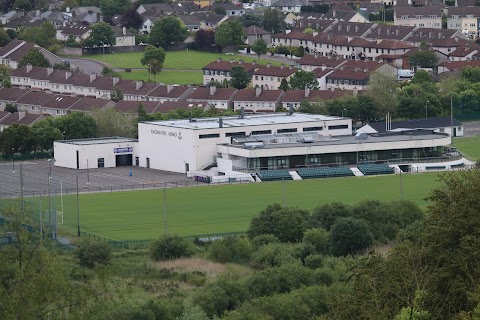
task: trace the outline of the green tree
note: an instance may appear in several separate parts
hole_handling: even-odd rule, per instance
[[[314,229],[309,229],[304,232],[303,240],[301,240],[305,243],[308,243],[314,246],[317,253],[323,254],[327,254],[328,252],[328,248],[329,236],[328,232],[324,229],[320,228],[312,228]]]
[[[121,15],[129,9],[132,3],[128,0],[100,0],[99,6],[103,15],[108,19],[106,20],[110,19],[116,15]]]
[[[427,83],[415,84],[415,83],[404,87],[398,93],[398,100],[397,115],[404,118],[410,119],[421,118],[425,118],[426,114],[426,110],[428,107],[428,116],[433,117],[439,115],[442,109],[440,104],[438,88],[434,83]]]
[[[183,23],[180,19],[174,16],[168,16],[156,21],[152,28],[149,37],[149,43],[157,47],[161,47],[166,49],[170,46],[174,44],[181,43],[188,37],[188,33],[187,29]]]
[[[351,207],[340,202],[332,202],[334,203],[326,204],[322,205],[315,208],[311,216],[311,225],[318,228],[319,227],[329,231],[339,218],[351,217],[353,213]]]
[[[135,131],[136,121],[131,117],[122,114],[113,109],[109,109],[105,110],[98,110],[93,112],[92,116],[95,120],[97,131],[97,137],[110,137],[114,136],[129,137],[134,137]]]
[[[366,91],[367,95],[373,98],[374,107],[376,115],[376,119],[380,119],[384,117],[388,112],[393,113],[396,109],[398,101],[397,100],[397,93],[399,89],[399,83],[394,75],[387,75],[377,72],[373,72],[370,76],[369,83],[369,87]]]
[[[103,266],[107,265],[111,262],[112,254],[112,250],[109,244],[101,241],[97,241],[83,240],[78,244],[76,249],[75,254],[81,266],[89,268],[93,268],[97,266]]]
[[[331,239],[331,245],[332,253],[337,256],[345,256],[345,255],[358,253],[366,249],[373,244],[373,237],[367,224],[364,220],[349,218],[339,218],[332,227],[330,231]]]
[[[301,240],[304,232],[308,226],[308,221],[310,217],[308,211],[297,208],[285,208],[277,204],[273,204],[262,210],[258,216],[252,218],[248,231],[248,236],[251,238],[264,234],[268,234],[275,235],[281,242],[297,242]]]
[[[467,66],[461,69],[461,74],[462,78],[471,83],[479,83],[480,81],[480,68],[478,67]]]
[[[210,319],[204,311],[198,306],[190,303],[186,303],[185,306],[183,313],[176,319],[179,320],[208,320]]]
[[[231,69],[231,78],[230,82],[231,86],[237,89],[243,89],[247,88],[249,83],[250,83],[252,76],[241,66],[236,66],[232,68]]]
[[[260,60],[260,56],[267,53],[268,49],[267,44],[263,38],[258,38],[253,44],[251,48],[257,55],[259,58]]]
[[[0,27],[0,47],[2,47],[9,43],[11,40],[8,34],[5,30],[4,28]]]
[[[415,84],[429,83],[433,83],[432,77],[431,76],[427,71],[423,70],[417,70],[417,71],[414,76],[414,77],[411,82]]]
[[[36,49],[35,48],[31,48],[27,53],[19,62],[18,67],[20,67],[25,66],[29,64],[36,67],[50,67],[50,63],[46,57],[40,52]]]
[[[302,70],[297,70],[290,79],[290,86],[292,89],[296,89],[303,90],[306,88],[313,89],[318,89],[319,84],[314,73],[313,72],[309,72]]]
[[[290,89],[290,87],[287,80],[285,79],[287,78],[282,78],[281,83],[279,87],[279,89],[285,92],[286,91]]]
[[[73,112],[66,115],[55,119],[55,126],[63,133],[66,138],[71,139],[76,139],[91,138],[96,137],[96,126],[94,118],[90,115],[80,112]]]
[[[80,6],[79,5],[77,1],[78,0],[65,0],[61,7],[61,11],[66,11],[67,8],[73,9]]]
[[[93,24],[91,28],[91,32],[87,39],[91,46],[98,47],[113,46],[116,42],[113,29],[108,23],[104,22],[98,22],[100,23]]]
[[[11,113],[14,113],[18,111],[17,108],[17,106],[13,103],[7,103],[5,107],[4,111]]]
[[[174,259],[184,257],[190,257],[193,253],[192,244],[187,240],[177,235],[170,235],[165,237],[161,237],[152,244],[150,251],[150,255],[152,259],[156,261],[160,261]]]
[[[14,5],[13,3],[13,8],[17,10],[28,11],[32,10],[33,8],[32,3],[28,0],[15,0]]]
[[[263,19],[263,28],[268,31],[273,33],[277,33],[282,32],[285,30],[286,26],[284,19],[283,13],[280,11],[276,9],[267,8],[264,12]]]
[[[115,102],[120,102],[118,101],[123,100],[123,94],[119,87],[114,87],[111,92],[110,96],[110,100],[114,101]]]
[[[408,60],[410,65],[415,67],[426,68],[431,68],[435,67],[439,60],[439,59],[434,52],[430,50],[428,46],[424,43],[422,43],[418,51],[409,56]]]
[[[55,126],[55,122],[50,116],[38,122],[34,123],[31,130],[33,135],[35,138],[35,149],[40,150],[44,150],[48,151],[53,149],[53,142],[57,140],[62,140],[62,132]]]
[[[129,9],[122,15],[121,20],[121,26],[123,27],[136,29],[137,30],[141,28],[143,24],[143,19],[139,14],[135,8],[136,7],[132,7]]]
[[[219,5],[220,6],[216,6],[214,9],[214,11],[216,14],[225,15],[226,15],[226,10],[223,6]]]
[[[14,153],[21,153],[23,154],[31,152],[34,148],[35,141],[29,126],[15,123],[2,131],[0,134],[0,146],[2,153],[7,154],[12,154],[12,149]]]
[[[166,51],[162,48],[157,48],[152,45],[147,45],[141,60],[142,65],[149,65],[149,73],[152,73],[154,76],[154,82],[156,82],[156,74],[160,72],[163,66],[164,61],[166,56]]]
[[[244,43],[245,37],[241,23],[238,21],[231,22],[225,22],[220,25],[216,30],[215,35],[215,43],[219,46],[223,48],[229,47],[233,47],[235,50],[240,45]]]
[[[262,27],[263,20],[261,15],[256,15],[249,13],[247,13],[243,15],[239,19],[244,27],[248,27],[253,25],[255,26]]]

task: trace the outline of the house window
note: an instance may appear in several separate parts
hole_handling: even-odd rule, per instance
[[[228,132],[230,133],[226,133],[225,136],[228,137],[241,136],[245,136],[246,134],[246,132]]]
[[[286,129],[279,129],[278,128],[277,133],[284,133],[297,132],[297,128],[288,128]]]
[[[323,127],[305,127],[304,129],[303,127],[303,132],[318,131],[322,131],[323,129]]]
[[[270,134],[271,134],[271,130],[259,130],[257,131],[252,131],[251,134],[252,135]]]
[[[348,129],[348,125],[335,125],[333,126],[328,126],[328,129],[331,130],[346,129]]]

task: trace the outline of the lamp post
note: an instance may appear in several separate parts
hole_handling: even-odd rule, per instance
[[[425,117],[427,120],[428,116],[428,105],[429,101],[427,100],[425,104]]]
[[[12,146],[12,173],[15,173],[15,169],[14,158],[14,149]]]
[[[90,185],[89,174],[89,161],[87,158],[87,185]]]
[[[346,109],[342,109],[342,111],[341,116],[344,117],[344,111],[348,111]]]

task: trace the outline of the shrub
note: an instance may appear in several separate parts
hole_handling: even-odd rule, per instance
[[[187,240],[177,235],[170,235],[172,236],[162,237],[154,242],[151,248],[150,253],[151,258],[156,261],[160,261],[179,258],[184,257],[190,257],[193,253],[193,245]]]
[[[331,236],[331,241],[332,253],[337,256],[344,256],[350,254],[354,254],[366,249],[373,243],[373,237],[365,220],[350,218],[340,218],[332,227],[330,232]]]
[[[210,246],[208,252],[209,257],[213,260],[222,263],[234,261],[239,262],[245,261],[250,259],[253,250],[251,245],[248,239],[242,238],[236,238],[229,237],[214,241]]]
[[[294,262],[297,260],[294,256],[293,250],[293,246],[284,244],[271,243],[267,245],[260,247],[257,251],[253,253],[251,263],[252,267],[259,269],[263,269],[271,267],[279,266],[290,263]]]
[[[329,271],[322,269],[316,269],[313,276],[315,283],[321,285],[330,286],[334,281],[334,277]]]
[[[303,265],[305,265],[305,258],[308,256],[316,253],[315,247],[312,244],[308,243],[301,243],[294,245],[294,256],[300,259]]]
[[[254,237],[251,242],[253,246],[258,249],[259,248],[265,245],[267,245],[271,243],[280,243],[279,238],[271,234],[265,234]]]
[[[226,242],[222,239],[221,240],[217,240],[211,243],[209,248],[208,250],[208,254],[209,258],[216,262],[225,263],[231,261],[233,257],[233,253]]]
[[[105,242],[85,240],[80,242],[76,250],[75,254],[78,260],[80,265],[89,268],[93,268],[98,265],[106,265],[110,263],[112,254],[110,245]]]
[[[311,269],[315,269],[319,268],[323,266],[323,256],[318,254],[312,254],[314,255],[310,255],[305,258],[305,265],[306,267]]]
[[[327,254],[328,252],[329,233],[324,229],[322,228],[313,228],[315,229],[310,229],[305,231],[303,238],[303,243],[308,243],[314,246],[317,253],[323,254]]]

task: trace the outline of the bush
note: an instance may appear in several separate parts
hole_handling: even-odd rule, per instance
[[[190,257],[193,253],[193,245],[187,240],[177,235],[168,235],[170,236],[160,238],[154,242],[151,248],[150,253],[151,259],[156,261],[160,261],[174,259],[184,257]]]
[[[112,255],[112,251],[110,245],[105,242],[85,240],[80,242],[76,250],[75,254],[78,260],[80,265],[89,268],[93,268],[98,265],[106,265],[110,263]]]
[[[319,268],[323,266],[323,256],[318,254],[312,254],[314,255],[310,255],[305,258],[305,265],[306,267],[311,269],[315,269]]]
[[[197,271],[193,271],[195,272],[182,273],[180,276],[180,281],[188,283],[195,286],[200,287],[204,285],[206,281],[206,277],[205,273]]]
[[[332,253],[337,256],[343,256],[357,253],[366,249],[373,243],[373,237],[365,220],[352,218],[340,218],[332,227],[330,232],[331,236],[331,243]]]
[[[233,257],[233,253],[226,242],[221,239],[222,240],[217,240],[212,243],[211,244],[208,250],[208,254],[209,258],[216,262],[225,263],[231,261]]]
[[[259,248],[265,245],[267,245],[271,243],[279,243],[280,241],[277,237],[271,234],[263,234],[265,235],[260,235],[253,238],[251,242],[254,247],[258,249]]]
[[[210,246],[208,252],[209,257],[213,260],[222,263],[235,261],[236,262],[243,262],[250,259],[253,250],[251,245],[248,239],[242,238],[238,238],[226,237],[226,238],[214,241]]]
[[[260,247],[257,251],[253,253],[251,263],[252,267],[258,269],[263,269],[271,267],[281,266],[286,264],[295,262],[297,260],[294,256],[293,247],[294,246],[283,244],[272,243],[267,245]]]
[[[330,286],[334,281],[334,277],[329,271],[322,269],[317,269],[319,270],[315,270],[313,277],[315,283],[321,285]]]
[[[294,256],[298,258],[299,258],[303,265],[305,265],[305,260],[307,256],[311,255],[316,253],[315,247],[312,244],[308,243],[301,243],[294,245]]]
[[[328,252],[329,233],[324,229],[322,228],[313,228],[315,229],[310,229],[305,231],[303,238],[303,243],[308,243],[314,246],[317,253],[323,254],[327,254]]]

